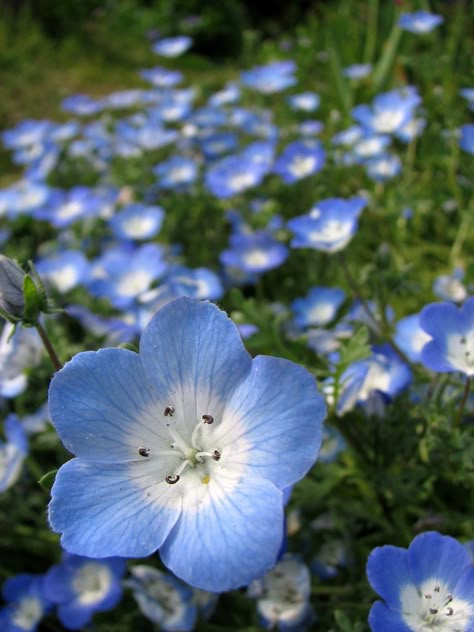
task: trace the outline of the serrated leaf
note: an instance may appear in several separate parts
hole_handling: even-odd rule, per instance
[[[355,362],[366,358],[371,355],[371,351],[369,343],[369,333],[367,327],[363,326],[356,330],[348,341],[341,347],[338,368],[343,367],[342,371],[351,364]]]
[[[50,492],[55,480],[56,476],[58,470],[56,469],[50,471],[41,477],[41,478],[38,482],[46,491]]]

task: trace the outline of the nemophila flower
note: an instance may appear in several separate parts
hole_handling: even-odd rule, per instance
[[[413,86],[407,86],[402,89],[395,90],[376,96],[371,107],[367,105],[359,105],[352,109],[352,117],[366,129],[374,133],[387,134],[395,133],[413,117],[415,109],[422,100]]]
[[[410,142],[414,139],[419,137],[423,132],[426,126],[426,119],[413,117],[406,122],[403,126],[399,128],[395,134],[397,138],[406,143]]]
[[[367,576],[372,587],[384,601],[375,601],[369,615],[369,622],[372,632],[471,632],[474,624],[474,566],[467,550],[454,538],[434,532],[425,532],[415,537],[407,549],[389,545],[378,547],[371,552],[367,564]]]
[[[346,447],[345,441],[342,435],[334,428],[327,426],[324,430],[322,443],[319,455],[319,460],[324,463],[330,463],[334,461],[340,453],[344,451]]]
[[[377,182],[384,182],[391,179],[396,176],[401,172],[401,161],[397,155],[386,154],[382,154],[367,161],[366,166],[367,175]]]
[[[243,153],[231,156],[222,159],[209,168],[205,177],[205,184],[212,194],[220,198],[227,198],[244,191],[251,187],[258,185],[269,171],[269,165],[267,160],[257,160],[248,154]]]
[[[62,293],[67,292],[80,284],[84,283],[88,277],[90,265],[85,256],[80,251],[74,250],[68,250],[66,251],[59,251],[51,255],[38,260],[35,264],[37,271],[45,282],[49,283]]]
[[[309,603],[311,588],[311,579],[308,567],[295,557],[287,554],[282,559],[269,573],[262,578],[253,582],[249,587],[247,595],[257,599],[257,608],[262,624],[266,629],[293,630],[306,630],[313,619],[312,610]]]
[[[139,71],[140,76],[145,80],[149,82],[154,86],[160,88],[167,88],[175,86],[183,80],[183,74],[180,72],[175,70],[171,70],[161,67],[154,67],[150,69],[144,69]]]
[[[443,17],[439,15],[433,14],[422,10],[412,13],[402,13],[399,18],[398,22],[398,26],[404,30],[417,34],[422,34],[430,32],[443,22]]]
[[[47,205],[40,208],[33,213],[36,218],[46,220],[56,227],[61,228],[68,226],[79,220],[83,220],[87,217],[98,217],[104,208],[105,200],[92,189],[84,186],[77,186],[68,191],[56,191],[54,195]]]
[[[279,175],[286,183],[291,184],[301,179],[317,173],[324,166],[325,158],[325,153],[322,147],[318,141],[306,142],[296,141],[286,146],[283,152],[277,159],[273,167],[273,171]]]
[[[105,317],[97,315],[81,305],[69,305],[66,312],[71,316],[77,319],[86,330],[96,336],[103,338],[105,344],[111,345],[132,342],[137,336],[139,332],[137,326],[133,323],[126,322],[124,319],[113,317]]]
[[[39,623],[43,617],[51,608],[51,604],[45,595],[43,587],[43,576],[24,573],[17,575],[6,580],[2,589],[2,595],[7,605],[0,609],[0,629],[4,632],[35,632]]]
[[[66,629],[74,630],[83,629],[91,620],[94,613],[110,610],[120,602],[122,595],[122,589],[120,581],[125,571],[126,560],[118,558],[93,559],[72,555],[65,553],[60,564],[51,567],[44,577],[43,588],[45,595],[52,603],[57,605],[57,616]]]
[[[306,112],[310,112],[314,111],[318,108],[320,103],[320,99],[319,95],[313,92],[307,92],[288,96],[287,100],[291,108],[294,110]]]
[[[16,182],[9,190],[12,196],[9,200],[10,203],[6,213],[10,217],[14,217],[20,214],[33,212],[37,209],[49,202],[53,195],[52,188],[45,184],[26,179]]]
[[[432,339],[423,348],[421,354],[421,360],[426,367],[438,372],[448,372],[459,371],[464,373],[469,377],[474,377],[474,296],[471,297],[459,308],[451,303],[435,303],[425,306],[420,313],[420,324],[422,328]]]
[[[158,176],[158,183],[161,188],[170,189],[181,189],[186,187],[193,183],[196,179],[198,174],[198,167],[196,161],[190,158],[186,158],[181,156],[173,156],[164,162],[156,166],[153,170],[154,174]]]
[[[354,125],[334,135],[331,140],[332,144],[338,146],[340,145],[345,146],[351,146],[357,141],[364,135],[364,129],[360,126]]]
[[[113,233],[118,239],[139,241],[151,239],[157,235],[161,228],[165,213],[163,209],[159,206],[149,206],[138,203],[133,204],[128,204],[118,211],[110,218],[109,223]]]
[[[467,298],[468,294],[465,286],[462,282],[464,278],[465,273],[463,269],[458,267],[454,269],[450,275],[441,275],[435,278],[433,285],[433,293],[442,300],[447,301],[453,301],[457,303],[462,302]]]
[[[364,160],[378,156],[383,153],[391,142],[390,136],[370,133],[364,133],[353,143],[352,151],[357,158]]]
[[[294,318],[295,324],[299,327],[323,326],[332,321],[345,298],[345,292],[338,288],[333,288],[318,286],[311,288],[306,297],[296,299],[292,302],[291,307],[295,316]]]
[[[10,323],[6,323],[3,328],[0,338],[0,396],[8,398],[15,397],[24,391],[27,385],[27,380],[26,371],[38,365],[41,359],[43,350],[41,341],[37,332],[35,329],[16,327]]]
[[[153,567],[145,565],[135,565],[130,568],[131,577],[124,582],[126,587],[131,588],[135,599],[143,615],[152,622],[160,626],[160,630],[167,632],[185,632],[194,630],[197,617],[197,609],[193,599],[194,595],[192,589],[170,574],[162,572]]]
[[[62,109],[70,113],[80,116],[90,116],[102,111],[103,107],[101,100],[94,99],[85,94],[77,94],[75,95],[70,95],[63,100],[61,105]]]
[[[316,135],[320,133],[324,129],[324,125],[320,121],[314,120],[306,120],[298,125],[298,132],[303,136],[311,137]]]
[[[53,124],[49,121],[45,120],[36,120],[28,119],[22,121],[14,128],[2,132],[1,136],[4,147],[10,150],[33,146],[44,142],[47,138]]]
[[[272,94],[283,90],[295,84],[297,80],[292,73],[296,70],[296,66],[294,62],[290,61],[284,61],[280,62],[273,62],[263,66],[259,66],[255,67],[250,70],[241,72],[241,81],[245,86],[253,89],[263,94]]]
[[[238,144],[238,138],[236,134],[232,132],[223,132],[221,133],[211,133],[211,134],[199,139],[199,146],[205,158],[211,160],[219,157],[226,153],[227,153],[236,149]]]
[[[214,305],[182,297],[166,305],[152,319],[141,338],[139,355],[123,349],[105,349],[77,354],[52,380],[49,397],[51,417],[62,441],[77,457],[60,468],[53,487],[48,517],[54,530],[62,533],[62,547],[73,553],[99,558],[111,556],[144,557],[159,549],[162,561],[174,574],[193,586],[218,593],[241,586],[266,573],[275,564],[283,537],[283,490],[301,478],[313,464],[319,448],[325,407],[311,374],[289,361],[261,356],[252,360],[245,350],[236,326]]]
[[[364,78],[368,76],[372,71],[372,64],[354,64],[343,69],[343,75],[348,78],[355,80]]]
[[[163,57],[172,58],[180,56],[188,50],[192,45],[192,38],[188,36],[177,36],[175,37],[170,37],[161,39],[154,44],[152,48],[153,52]]]
[[[91,278],[88,284],[89,291],[96,296],[108,298],[114,307],[123,308],[128,307],[162,275],[166,269],[167,265],[163,258],[163,251],[158,245],[150,243],[133,249],[127,247],[117,248],[107,252],[95,262],[91,274]]]
[[[293,248],[304,248],[309,247],[331,253],[341,250],[347,245],[357,230],[358,224],[358,218],[367,201],[363,198],[351,198],[347,200],[340,198],[330,198],[317,203],[308,214],[294,218],[288,222],[288,226],[295,236],[291,243]]]
[[[195,269],[186,268],[185,266],[175,266],[169,270],[166,276],[166,284],[170,286],[175,296],[187,296],[191,298],[200,299],[217,300],[221,298],[224,292],[221,280],[217,274],[211,270],[203,267]]]
[[[23,462],[28,452],[28,444],[25,432],[21,423],[16,415],[11,414],[5,419],[3,431],[4,430],[5,441],[0,440],[0,493],[3,492],[14,484],[18,478],[21,472]]]
[[[394,340],[397,345],[412,362],[420,362],[421,358],[421,352],[425,344],[431,340],[431,337],[421,328],[419,314],[414,314],[403,318],[397,322],[394,336]]]
[[[319,549],[317,555],[311,564],[311,571],[321,579],[324,580],[332,579],[338,576],[342,569],[347,566],[347,548],[342,540],[331,539],[325,542]]]
[[[460,96],[462,96],[467,102],[470,110],[474,112],[474,88],[464,88],[459,91]]]
[[[461,149],[470,154],[474,154],[474,124],[465,124],[460,129],[460,136],[459,145]]]
[[[236,233],[230,236],[230,244],[231,248],[223,251],[220,255],[220,260],[223,265],[241,270],[246,273],[253,274],[260,274],[279,266],[288,258],[288,249],[268,233],[264,231],[259,231],[250,234],[242,233]]]
[[[208,104],[212,107],[219,107],[223,105],[233,104],[239,101],[241,95],[241,91],[238,85],[234,83],[229,83],[221,90],[213,94],[209,97]]]

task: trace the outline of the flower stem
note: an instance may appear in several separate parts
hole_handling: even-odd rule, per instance
[[[46,350],[56,370],[60,370],[63,366],[59,359],[48,335],[46,331],[39,321],[35,322],[35,326]]]
[[[455,426],[458,427],[460,426],[463,414],[470,390],[471,378],[467,377],[466,381],[463,395],[455,422]]]
[[[377,321],[365,299],[363,298],[355,281],[350,272],[344,253],[342,251],[338,253],[338,258],[350,289],[353,295],[360,303],[362,307],[366,313],[370,321],[372,322],[376,329],[376,331],[379,331],[380,325]]]

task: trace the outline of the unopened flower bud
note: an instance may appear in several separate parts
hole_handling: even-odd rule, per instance
[[[22,319],[24,311],[24,302],[23,285],[25,274],[23,270],[11,259],[3,255],[0,255],[0,313],[9,319],[16,320]]]

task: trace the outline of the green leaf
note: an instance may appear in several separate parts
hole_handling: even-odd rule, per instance
[[[56,469],[50,471],[41,477],[41,478],[38,482],[46,491],[50,492],[54,482],[58,470]]]
[[[33,324],[37,321],[43,307],[43,300],[41,295],[38,291],[33,280],[30,275],[25,275],[23,283],[24,303],[25,301],[24,316],[23,320],[27,323]]]
[[[343,367],[343,370],[353,363],[371,356],[371,350],[369,344],[369,333],[367,327],[363,326],[357,330],[341,349],[340,354],[340,358],[338,368]]]

